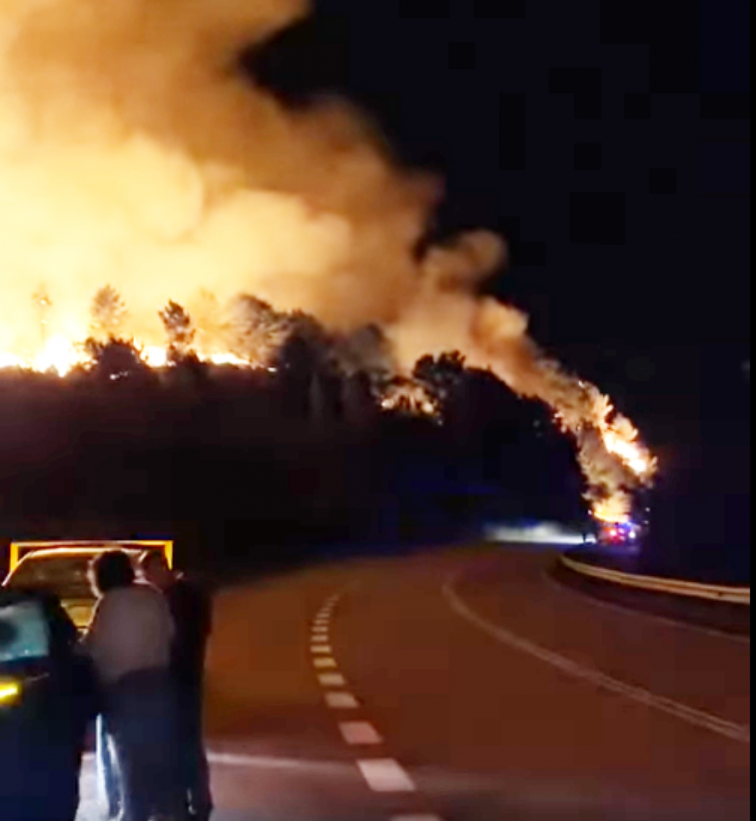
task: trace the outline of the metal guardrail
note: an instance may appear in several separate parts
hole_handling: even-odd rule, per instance
[[[604,568],[582,562],[563,554],[560,559],[563,565],[574,572],[584,576],[628,587],[686,597],[751,606],[751,589],[734,587],[710,585],[679,580],[631,574]]]

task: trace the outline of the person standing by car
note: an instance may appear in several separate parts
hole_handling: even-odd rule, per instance
[[[180,747],[182,751],[181,763],[183,782],[188,799],[190,818],[200,821],[209,821],[213,807],[207,758],[203,738],[203,704],[205,657],[212,624],[210,601],[201,590],[182,576],[172,571],[163,553],[149,550],[140,558],[140,568],[143,579],[164,593],[176,626],[172,655],[172,667],[178,690]]]
[[[154,818],[176,820],[185,818],[179,773],[176,696],[170,669],[172,643],[175,631],[172,617],[164,597],[152,587],[138,584],[129,555],[116,549],[100,555],[91,564],[92,587],[99,599],[90,629],[81,643],[92,659],[101,689],[102,708],[121,781],[122,821],[150,821]]]

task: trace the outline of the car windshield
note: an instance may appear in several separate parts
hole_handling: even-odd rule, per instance
[[[21,602],[0,608],[0,665],[44,659],[49,655],[49,635],[47,623],[41,605],[37,602]]]
[[[9,581],[9,586],[15,588],[37,590],[53,593],[63,599],[79,598],[84,599],[94,598],[88,578],[88,570],[91,558],[87,556],[67,556],[69,557],[28,559],[20,565]]]

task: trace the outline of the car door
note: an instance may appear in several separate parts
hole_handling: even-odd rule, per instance
[[[81,752],[81,722],[76,708],[75,678],[60,645],[61,628],[53,614],[57,611],[49,602],[38,596],[10,591],[0,591],[0,818],[16,821],[45,821],[49,818],[73,819],[78,801],[78,771]]]

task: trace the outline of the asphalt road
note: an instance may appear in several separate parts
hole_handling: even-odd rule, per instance
[[[411,557],[351,562],[292,573],[224,592],[216,602],[216,631],[209,658],[208,727],[219,821],[657,821],[740,821],[750,817],[750,643],[602,605],[551,581],[546,571],[553,557],[548,552],[514,549],[431,552]],[[82,811],[82,821],[99,818],[89,798]]]

